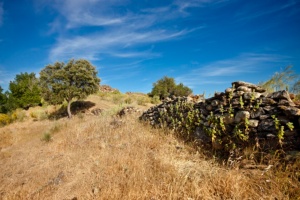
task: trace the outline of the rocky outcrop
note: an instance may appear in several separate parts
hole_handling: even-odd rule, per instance
[[[280,91],[268,94],[264,89],[259,86],[249,83],[241,81],[232,82],[232,87],[228,88],[223,92],[218,92],[212,97],[199,102],[194,102],[191,98],[185,97],[178,97],[164,101],[162,104],[151,108],[142,114],[141,120],[148,121],[151,125],[161,127],[165,126],[176,131],[182,138],[195,140],[201,145],[208,146],[225,152],[237,148],[243,149],[248,146],[253,146],[262,151],[267,151],[279,149],[288,150],[300,150],[300,109],[291,99],[288,91]]]
[[[99,86],[99,90],[100,92],[104,92],[108,93],[117,91],[119,90],[115,89],[108,85],[101,85]]]

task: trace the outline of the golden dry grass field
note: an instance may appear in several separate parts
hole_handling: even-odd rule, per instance
[[[119,104],[113,103],[108,99],[94,95],[87,100],[95,103],[95,107],[102,108],[106,111],[98,116],[84,114],[75,116],[70,120],[63,118],[55,120],[34,120],[29,117],[22,122],[16,122],[0,128],[0,199],[79,199],[189,199],[297,199],[300,193],[299,182],[293,181],[285,171],[264,171],[256,169],[252,170],[233,168],[217,163],[215,159],[203,155],[200,150],[183,143],[166,130],[152,128],[138,121],[138,117],[141,113],[130,114],[121,119],[114,116]],[[134,105],[142,110],[148,108],[151,104],[139,105]],[[48,143],[46,135],[50,136]]]

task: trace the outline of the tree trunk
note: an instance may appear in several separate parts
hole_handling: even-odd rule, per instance
[[[68,113],[68,118],[71,119],[72,118],[71,109],[71,102],[73,101],[69,100],[68,101],[67,111]]]

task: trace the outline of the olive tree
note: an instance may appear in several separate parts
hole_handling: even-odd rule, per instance
[[[94,93],[98,91],[100,80],[97,76],[97,72],[95,68],[89,61],[82,59],[76,60],[72,59],[66,64],[62,62],[58,62],[49,65],[42,69],[40,73],[40,81],[42,97],[44,98],[44,100],[51,104],[57,104],[65,101],[68,103],[67,110],[69,119],[72,117],[71,108],[71,103],[74,98],[76,100],[85,98],[89,95]]]

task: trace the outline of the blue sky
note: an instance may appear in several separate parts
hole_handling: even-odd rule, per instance
[[[18,74],[22,72],[34,72],[38,75],[39,71],[47,65],[59,61],[66,62],[72,58],[84,58],[89,60],[97,69],[102,84],[107,84],[124,92],[128,91],[139,92],[151,92],[152,84],[164,76],[174,77],[177,83],[181,82],[192,88],[195,94],[205,92],[209,94],[215,91],[224,91],[233,81],[240,80],[255,83],[266,80],[275,72],[289,65],[293,65],[293,69],[300,74],[300,0],[169,0],[29,0],[0,0],[0,85],[7,90],[9,82]]]

